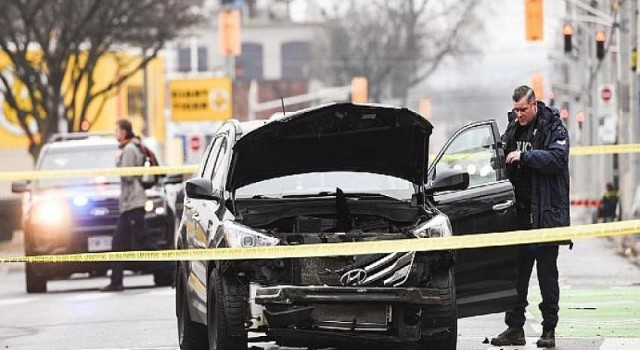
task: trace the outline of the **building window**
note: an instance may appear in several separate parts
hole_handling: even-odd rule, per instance
[[[190,48],[186,47],[180,47],[182,48],[178,48],[178,71],[183,72],[187,72],[191,71],[191,52]]]
[[[242,53],[236,60],[236,79],[247,81],[252,80],[263,80],[263,49],[262,44],[256,43],[242,43]]]
[[[292,79],[290,80],[307,79],[309,76],[310,44],[309,42],[297,41],[292,42],[286,42],[281,45],[281,53],[282,71],[281,75],[282,79]]]
[[[198,66],[198,70],[199,72],[203,72],[208,71],[207,48],[202,46],[198,48],[197,53],[198,63],[197,61]]]
[[[127,86],[127,101],[128,117],[143,117],[143,92],[141,87],[135,86]]]

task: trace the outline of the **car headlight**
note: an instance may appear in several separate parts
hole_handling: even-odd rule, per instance
[[[31,219],[33,223],[40,225],[53,226],[57,226],[65,222],[67,215],[66,205],[64,202],[51,201],[47,202],[43,202],[36,205],[33,209],[31,213]]]
[[[280,241],[278,238],[272,237],[252,229],[246,226],[231,222],[225,222],[222,227],[223,233],[228,247],[233,248],[253,247],[270,246],[276,246]]]
[[[452,230],[450,221],[446,215],[442,214],[438,214],[426,222],[420,224],[414,228],[410,231],[415,237],[420,238],[426,238],[443,237],[452,236]]]
[[[151,198],[153,199],[148,199],[145,203],[145,211],[148,213],[152,213],[152,212],[158,215],[162,215],[166,213],[165,204],[165,202],[163,198]]]

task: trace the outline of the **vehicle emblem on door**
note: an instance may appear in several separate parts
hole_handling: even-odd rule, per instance
[[[367,272],[363,269],[354,269],[347,272],[342,275],[340,281],[343,286],[355,286],[359,285],[366,280],[367,276]]]

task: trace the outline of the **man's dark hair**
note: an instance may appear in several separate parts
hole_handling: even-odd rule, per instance
[[[536,98],[535,93],[533,89],[525,85],[523,85],[518,87],[514,90],[512,98],[514,102],[518,102],[519,101],[524,97],[526,97],[528,103],[533,104],[536,100]]]
[[[135,135],[133,131],[132,125],[130,121],[126,119],[121,119],[115,122],[118,128],[125,131],[126,133],[126,138],[128,139],[132,139]]]

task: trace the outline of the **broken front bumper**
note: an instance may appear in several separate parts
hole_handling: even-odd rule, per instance
[[[268,304],[291,305],[299,304],[304,305],[317,303],[328,304],[375,303],[400,304],[433,305],[441,304],[441,300],[436,289],[422,288],[378,287],[346,287],[324,286],[270,286],[270,287],[257,288],[255,300],[257,304],[267,305]]]
[[[299,338],[290,333],[294,331],[301,331],[309,339],[315,339],[313,344],[337,337],[343,337],[343,340],[367,338],[375,342],[416,342],[424,333],[420,321],[425,306],[436,306],[442,304],[442,300],[435,289],[408,287],[348,287],[326,286],[302,286],[280,285],[281,286],[258,287],[255,292],[255,303],[264,307],[263,314],[268,324],[268,334],[283,343],[300,345],[306,337]],[[430,332],[447,331],[434,329]]]

